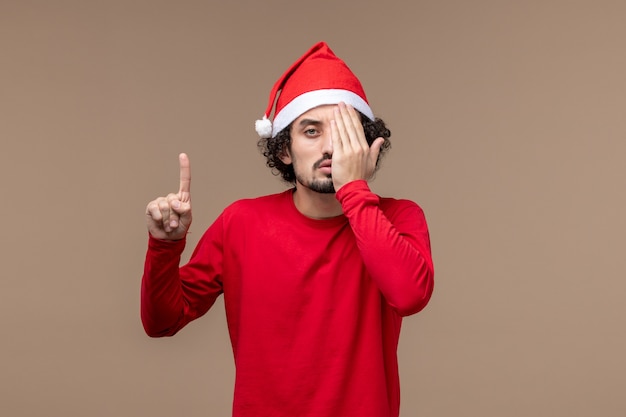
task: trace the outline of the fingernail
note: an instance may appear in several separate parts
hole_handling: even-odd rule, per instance
[[[177,222],[176,220],[172,220],[171,222],[170,220],[170,225],[172,228],[176,228],[177,226]]]
[[[180,206],[180,202],[178,201],[173,201],[172,203],[172,207],[176,209],[178,209]]]

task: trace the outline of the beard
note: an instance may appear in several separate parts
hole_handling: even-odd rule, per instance
[[[334,186],[331,175],[329,175],[325,178],[321,179],[316,179],[306,180],[298,171],[294,160],[294,170],[296,179],[300,184],[309,189],[315,192],[323,194],[330,194],[336,192]],[[314,172],[324,160],[331,159],[331,155],[324,155],[324,157],[318,161],[313,165]]]
[[[336,193],[334,186],[331,176],[325,179],[316,179],[308,181],[304,180],[300,175],[296,175],[296,180],[302,185],[306,187],[315,192],[325,194]]]

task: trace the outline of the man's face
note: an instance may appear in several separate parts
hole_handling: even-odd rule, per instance
[[[292,123],[290,132],[291,140],[291,145],[281,160],[286,164],[292,163],[297,183],[319,193],[334,193],[335,191],[332,179],[332,172],[331,161],[333,151],[330,122],[333,117],[333,110],[337,105],[324,105],[312,109],[304,113]]]

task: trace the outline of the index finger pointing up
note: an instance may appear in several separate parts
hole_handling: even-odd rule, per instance
[[[180,180],[179,197],[181,202],[188,202],[190,199],[190,185],[191,179],[190,166],[190,162],[188,156],[184,153],[179,154],[180,176]]]

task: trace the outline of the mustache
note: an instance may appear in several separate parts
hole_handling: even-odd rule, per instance
[[[322,158],[314,163],[313,167],[315,169],[319,168],[320,164],[327,160],[331,160],[332,158],[332,156],[328,154],[324,154]]]

